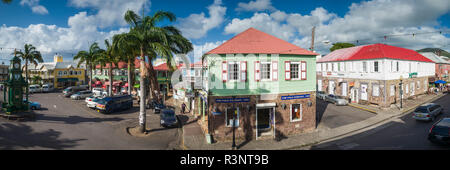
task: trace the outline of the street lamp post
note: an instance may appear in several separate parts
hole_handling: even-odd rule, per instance
[[[232,146],[232,150],[236,150],[235,135],[235,123],[237,110],[235,106],[235,98],[237,97],[233,96],[232,99],[234,112],[233,113],[233,122],[232,127],[233,125],[232,129],[233,131],[232,135],[233,133]]]

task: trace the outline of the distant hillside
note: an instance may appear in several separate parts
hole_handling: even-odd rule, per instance
[[[434,52],[432,53],[440,52],[440,56],[445,56],[449,58],[450,58],[450,53],[446,51],[439,48],[423,48],[425,49],[417,50],[417,52]]]

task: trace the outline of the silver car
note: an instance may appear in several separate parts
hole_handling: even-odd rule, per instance
[[[98,101],[103,98],[99,97],[89,96],[91,97],[86,97],[85,101],[87,106],[88,107],[94,109],[95,109],[96,106]]]
[[[415,110],[412,117],[417,120],[430,121],[434,121],[437,116],[443,112],[443,108],[440,105],[432,103],[427,103],[425,104],[424,104],[415,109]]]
[[[327,96],[325,92],[323,91],[317,91],[316,93],[316,97],[322,100],[325,100],[326,95]]]
[[[340,96],[337,96],[330,94],[326,96],[325,97],[325,101],[333,103],[336,105],[348,105],[348,101],[344,98]]]
[[[88,90],[86,91],[80,91],[70,96],[72,100],[73,99],[76,100],[83,99],[87,97],[91,96],[94,94],[90,91]]]

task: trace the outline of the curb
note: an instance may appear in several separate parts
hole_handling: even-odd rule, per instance
[[[421,105],[430,101],[438,99],[444,96],[445,96],[445,94],[441,94],[430,99],[413,106],[408,109],[404,110],[397,114],[388,116],[388,117],[371,124],[358,129],[352,130],[348,132],[324,139],[320,140],[316,140],[312,142],[305,144],[303,144],[299,146],[295,146],[281,149],[282,150],[287,150],[296,149],[300,148],[317,144],[321,143],[325,141],[332,140],[355,132],[360,131],[373,126],[381,123],[392,118],[407,115],[404,113],[409,113],[409,111]]]
[[[378,114],[377,111],[376,111],[362,107],[356,105],[350,104],[348,104],[349,106],[357,108],[363,110],[376,114]]]

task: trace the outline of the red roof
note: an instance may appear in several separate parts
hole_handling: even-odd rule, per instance
[[[127,68],[127,62],[124,62],[122,61],[118,63],[118,65],[120,69],[125,68]],[[135,68],[140,68],[140,59],[138,59],[136,58],[134,62]],[[110,63],[107,63],[105,67],[102,68],[107,69],[110,67]],[[102,67],[100,65],[95,65],[97,66],[94,68],[99,69]],[[115,68],[116,68],[116,66],[113,62],[112,67]],[[149,67],[148,63],[146,63],[146,66]]]
[[[161,71],[169,71],[169,69],[167,65],[167,63],[162,63],[162,64],[155,66],[154,65],[154,70]],[[178,65],[177,68],[180,68],[181,66],[182,65]]]
[[[245,31],[237,35],[231,39],[227,41],[218,47],[206,53],[207,54],[285,54],[308,55],[319,55],[313,52],[299,47],[288,42],[271,35],[258,30],[254,28],[250,28]]]
[[[359,60],[374,59],[385,58],[403,60],[408,60],[426,62],[432,62],[431,60],[425,57],[417,52],[413,50],[408,49],[384,44],[371,44],[373,45],[368,45],[352,47],[343,49],[336,50],[318,60],[317,62],[329,62],[336,61]]]

